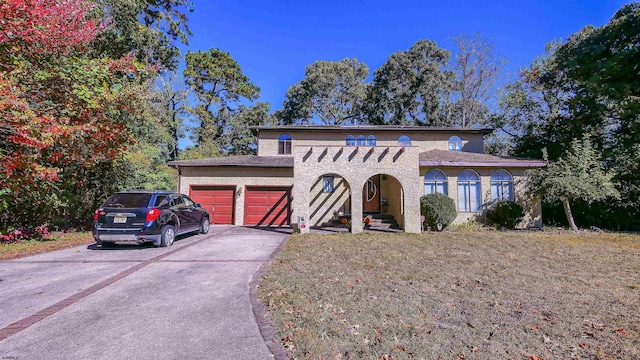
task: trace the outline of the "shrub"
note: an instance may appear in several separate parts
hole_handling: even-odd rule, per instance
[[[524,218],[524,210],[522,206],[512,201],[506,200],[500,200],[494,204],[491,208],[487,210],[486,217],[486,223],[489,225],[495,225],[499,228],[504,229],[514,229],[517,224]]]
[[[425,219],[425,225],[435,229],[437,228],[437,224],[442,224],[442,228],[445,228],[453,222],[457,216],[457,212],[454,200],[445,195],[438,193],[430,194],[421,197],[421,212]]]

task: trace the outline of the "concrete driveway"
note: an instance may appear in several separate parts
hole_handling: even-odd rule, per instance
[[[230,226],[212,226],[209,234],[184,237],[168,248],[156,248],[147,246],[125,245],[110,249],[83,246],[0,263],[0,347],[0,359],[272,359],[255,321],[249,294],[249,286],[252,276],[287,237],[288,233]]]

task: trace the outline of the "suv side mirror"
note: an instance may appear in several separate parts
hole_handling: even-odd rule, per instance
[[[196,203],[195,206],[197,208],[201,208],[201,204],[200,203]]]

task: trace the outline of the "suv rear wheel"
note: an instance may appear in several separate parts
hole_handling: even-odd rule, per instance
[[[162,230],[161,235],[160,247],[164,247],[171,246],[173,243],[175,239],[175,229],[173,226],[169,225],[165,225]]]

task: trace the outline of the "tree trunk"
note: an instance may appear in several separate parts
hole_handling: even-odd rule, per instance
[[[576,225],[572,214],[571,209],[568,198],[563,198],[562,201],[565,213],[566,216],[570,227],[571,227],[574,232],[578,232],[578,228]]]

